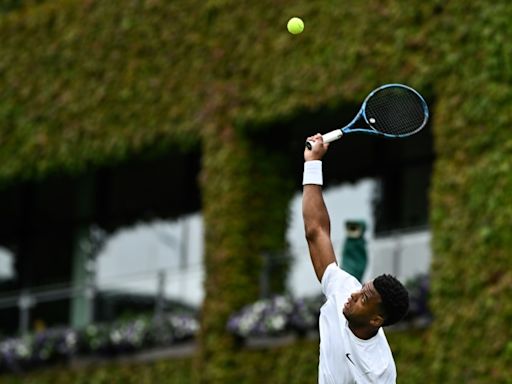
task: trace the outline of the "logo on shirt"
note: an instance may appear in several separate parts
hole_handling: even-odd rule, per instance
[[[356,366],[354,362],[352,360],[350,356],[350,353],[346,353],[346,356],[348,360],[352,363],[352,365]],[[366,375],[367,375],[371,373],[371,371],[366,371],[368,372],[363,372],[365,376]]]

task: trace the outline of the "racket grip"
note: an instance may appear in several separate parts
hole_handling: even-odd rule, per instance
[[[329,143],[339,139],[343,136],[343,133],[341,129],[337,129],[335,130],[327,133],[323,135],[322,134],[323,142],[325,143]],[[307,149],[311,150],[312,149],[312,145],[313,143],[307,140],[305,146],[306,144]]]

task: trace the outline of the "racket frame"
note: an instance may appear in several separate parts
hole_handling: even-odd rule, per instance
[[[403,84],[395,83],[383,85],[375,89],[367,95],[361,106],[357,114],[350,123],[343,127],[334,130],[323,135],[322,136],[324,143],[329,143],[339,139],[345,134],[358,132],[362,133],[380,135],[390,138],[400,138],[412,135],[418,132],[426,126],[429,118],[429,112],[427,104],[421,94],[414,89]],[[372,126],[366,115],[366,106],[369,99],[376,93],[388,87],[399,87],[404,88],[414,93],[420,100],[423,106],[424,118],[422,123],[416,130],[403,134],[392,134],[380,132]],[[353,128],[360,119],[368,126],[364,127]],[[312,148],[312,143],[308,141],[306,143],[306,147],[311,150]]]

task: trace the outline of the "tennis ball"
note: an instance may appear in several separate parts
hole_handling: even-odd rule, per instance
[[[300,34],[304,29],[304,23],[301,19],[297,17],[293,17],[288,21],[287,26],[288,31],[292,34],[297,35],[295,34]]]

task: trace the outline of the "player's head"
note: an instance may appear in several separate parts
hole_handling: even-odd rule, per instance
[[[409,296],[406,289],[399,280],[392,276],[384,273],[373,280],[373,285],[378,292],[381,298],[381,302],[380,305],[384,318],[383,326],[391,325],[396,323],[402,319],[407,313],[409,306]]]
[[[393,276],[384,274],[379,276],[372,281],[365,283],[359,291],[353,293],[343,308],[343,313],[351,325],[358,327],[368,327],[376,328],[394,324],[404,317],[409,307],[409,299],[407,291],[403,285]]]

